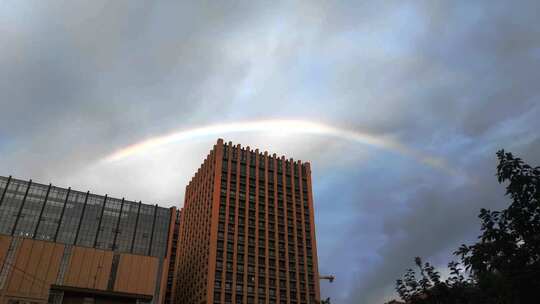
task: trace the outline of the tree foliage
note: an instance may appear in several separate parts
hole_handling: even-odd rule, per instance
[[[396,282],[396,289],[400,297],[407,303],[417,304],[430,303],[490,303],[509,304],[536,303],[540,297],[540,167],[531,167],[511,154],[502,150],[497,153],[499,163],[497,167],[497,178],[499,183],[506,183],[506,194],[511,200],[509,207],[500,211],[480,210],[481,234],[474,245],[462,245],[454,253],[460,262],[449,262],[450,276],[442,282],[439,273],[428,263],[423,263],[419,257],[414,259],[419,273],[412,269],[407,270],[403,277]]]
[[[325,298],[327,299],[322,299],[320,302],[320,304],[331,304],[330,299],[331,298]]]

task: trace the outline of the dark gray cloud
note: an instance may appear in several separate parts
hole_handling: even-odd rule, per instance
[[[239,7],[216,7],[200,4],[128,2],[124,1],[96,1],[91,4],[71,3],[36,3],[29,5],[14,3],[5,7],[4,15],[11,15],[14,24],[6,24],[6,33],[1,39],[2,49],[0,83],[3,109],[0,113],[1,135],[18,140],[18,150],[12,155],[16,159],[37,149],[61,156],[47,160],[56,165],[64,160],[67,154],[75,162],[83,162],[143,137],[153,135],[187,123],[212,120],[211,108],[227,108],[235,82],[242,78],[243,70],[225,59],[220,47],[228,34],[263,13],[251,5]]]
[[[117,195],[163,203],[181,203],[184,185],[215,139],[203,138],[167,146],[114,165],[97,162],[112,151],[155,135],[216,122],[240,121],[267,118],[300,118],[391,137],[423,153],[443,158],[461,174],[451,175],[429,167],[397,153],[329,138],[259,134],[224,134],[225,138],[313,162],[321,272],[337,274],[338,280],[333,285],[323,284],[323,294],[334,298],[336,303],[381,303],[395,280],[418,254],[444,265],[454,247],[478,234],[477,210],[482,207],[498,208],[505,205],[502,188],[494,179],[495,151],[504,147],[536,164],[540,163],[540,119],[539,89],[535,82],[540,78],[540,27],[535,15],[540,8],[534,0],[510,3],[503,1],[425,1],[275,2],[271,4],[251,1],[230,3],[118,1],[23,3],[12,1],[0,8],[0,173],[69,185]]]

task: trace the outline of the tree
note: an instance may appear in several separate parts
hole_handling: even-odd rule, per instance
[[[401,298],[407,303],[442,303],[480,303],[478,298],[473,295],[474,287],[470,280],[465,279],[464,272],[457,262],[450,262],[448,266],[450,270],[450,277],[444,281],[441,280],[439,272],[429,263],[422,263],[421,257],[415,257],[415,263],[419,271],[419,278],[417,278],[416,271],[412,269],[408,269],[402,279],[398,279],[396,285],[396,289]],[[475,301],[468,301],[473,299]]]
[[[320,304],[331,304],[330,299],[329,297],[320,301]]]
[[[500,211],[480,210],[481,230],[478,242],[472,245],[463,245],[453,253],[462,261],[449,263],[450,277],[441,283],[439,273],[428,263],[422,264],[420,257],[415,259],[416,264],[419,269],[420,279],[416,279],[416,272],[410,268],[402,279],[397,280],[396,289],[401,298],[408,303],[487,303],[514,304],[535,302],[540,292],[540,167],[531,167],[511,154],[502,150],[496,153],[498,158],[497,175],[499,184],[506,183],[506,195],[510,197],[511,203],[507,208]]]

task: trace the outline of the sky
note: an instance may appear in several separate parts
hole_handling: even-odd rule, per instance
[[[393,285],[418,255],[443,268],[459,244],[473,242],[479,233],[479,208],[501,209],[509,203],[495,177],[496,151],[503,148],[535,165],[540,165],[540,25],[537,16],[539,1],[214,1],[29,1],[5,0],[0,3],[0,175],[26,179],[166,206],[182,206],[185,186],[218,138],[311,163],[320,274],[335,274],[335,283],[321,282],[322,297],[331,297],[333,303],[381,303],[395,296]]]

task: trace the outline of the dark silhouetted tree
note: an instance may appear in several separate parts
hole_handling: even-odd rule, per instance
[[[502,150],[496,153],[498,158],[497,175],[499,183],[506,183],[506,195],[510,197],[511,203],[507,208],[500,211],[480,210],[481,232],[478,242],[472,245],[462,245],[454,254],[462,261],[449,263],[450,276],[445,282],[440,281],[440,274],[428,263],[423,264],[420,258],[414,259],[420,273],[418,278],[415,270],[409,269],[401,279],[397,280],[396,289],[400,297],[408,303],[416,304],[425,303],[492,303],[507,304],[538,303],[540,298],[540,167],[531,167],[511,154]]]
[[[320,304],[331,304],[330,299],[331,298],[327,298],[322,300],[321,299]]]

